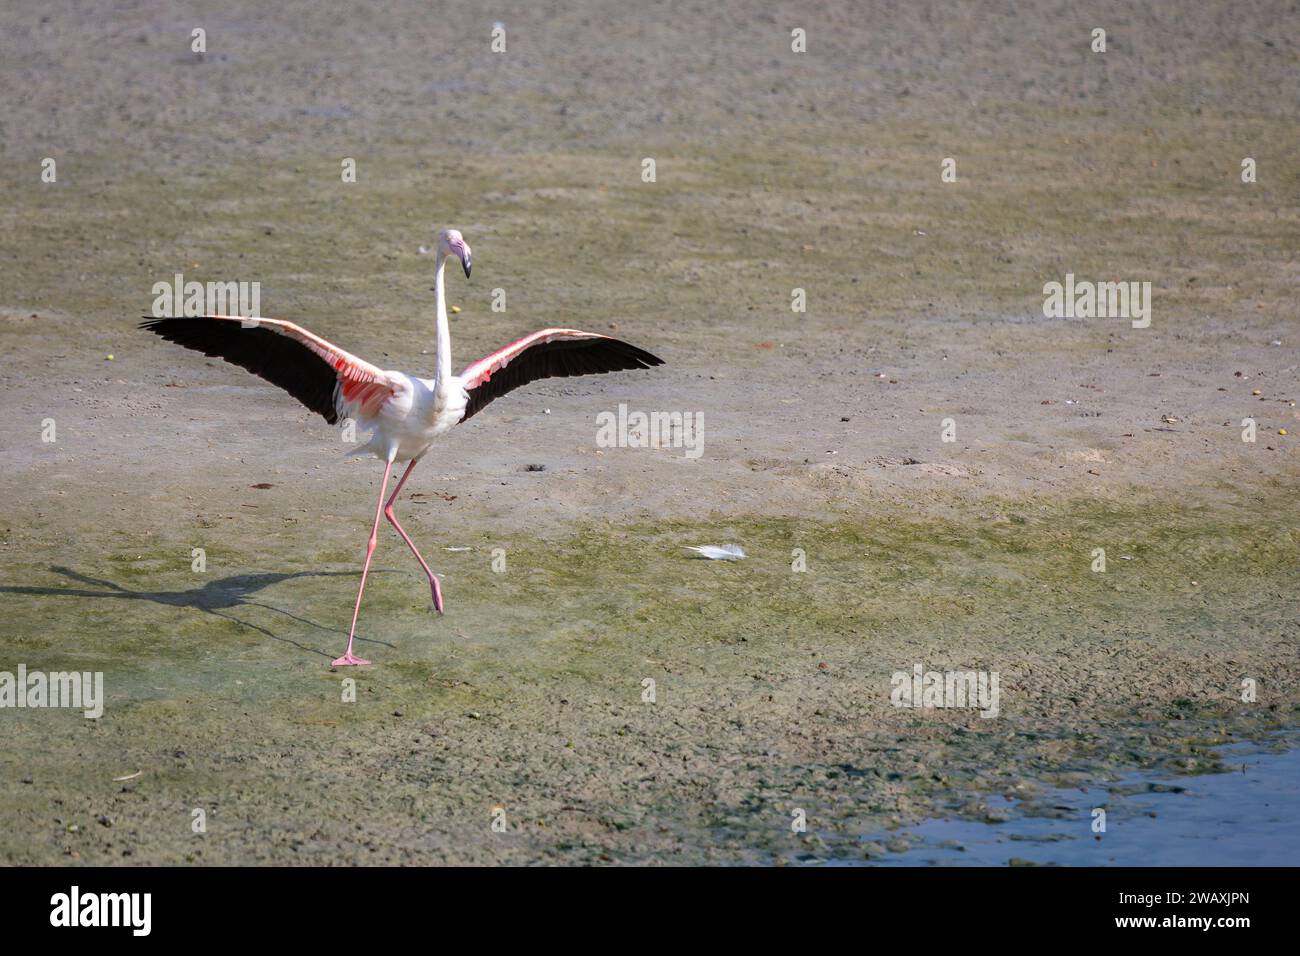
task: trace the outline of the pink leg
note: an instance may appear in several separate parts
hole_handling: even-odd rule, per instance
[[[368,540],[366,556],[364,564],[346,651],[343,656],[334,660],[331,666],[363,665],[371,662],[353,656],[352,649],[356,626],[369,567],[377,542],[377,530],[383,506],[386,490],[392,467],[392,461],[388,460],[386,464],[378,500],[372,531]]]
[[[412,459],[384,508],[384,513],[386,517],[406,543],[422,567],[428,577],[431,587],[434,606],[439,613],[443,613],[443,601],[438,577],[432,572],[411,539],[398,522],[393,511],[393,505],[418,461]]]

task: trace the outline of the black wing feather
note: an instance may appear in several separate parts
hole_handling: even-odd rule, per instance
[[[519,387],[540,379],[552,377],[565,377],[653,367],[664,364],[662,359],[642,349],[620,340],[604,337],[587,339],[557,339],[532,345],[510,360],[504,367],[493,373],[487,381],[467,390],[469,398],[462,422],[468,419],[492,401]]]
[[[172,342],[210,357],[219,357],[246,370],[283,389],[309,409],[323,416],[328,423],[335,424],[339,418],[335,403],[335,393],[338,382],[337,372],[329,363],[301,342],[261,326],[245,326],[238,322],[185,317],[149,319],[138,326]]]

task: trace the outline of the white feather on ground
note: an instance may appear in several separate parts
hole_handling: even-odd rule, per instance
[[[711,560],[739,560],[747,557],[740,546],[732,544],[719,546],[710,545],[700,546],[685,546],[690,550],[697,552],[701,557]]]

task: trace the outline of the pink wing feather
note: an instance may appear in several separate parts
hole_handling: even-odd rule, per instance
[[[291,322],[264,318],[213,315],[198,317],[148,319],[140,327],[184,347],[233,363],[280,387],[332,424],[343,418],[370,418],[394,395],[399,385],[386,372]]]
[[[460,375],[469,396],[463,422],[491,401],[525,384],[542,378],[592,374],[651,367],[663,364],[661,359],[635,346],[601,334],[572,329],[550,328],[532,333],[467,366]]]

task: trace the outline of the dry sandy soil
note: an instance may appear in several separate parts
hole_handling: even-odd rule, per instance
[[[885,850],[861,837],[948,809],[981,818],[987,797],[1104,780],[1135,767],[1214,770],[1213,743],[1298,725],[1300,508],[1296,493],[1300,343],[1300,11],[1295,3],[820,3],[812,14],[757,3],[499,4],[487,15],[462,4],[80,3],[16,0],[0,8],[0,462],[0,669],[104,671],[108,703],[97,722],[66,710],[0,710],[0,861],[9,863],[756,862],[868,858]],[[381,366],[432,373],[432,230],[459,226],[476,253],[473,281],[452,285],[456,366],[546,324],[611,330],[668,361],[653,372],[539,383],[497,402],[434,449],[397,510],[443,577],[447,615],[431,615],[420,569],[386,530],[360,623],[368,669],[336,674],[380,467],[342,459],[339,435],[263,381],[135,331],[159,280],[258,280],[263,314],[297,321]],[[891,707],[890,674],[914,665],[999,672],[1001,715]],[[1151,326],[1116,318],[1045,319],[1043,284],[1076,278],[1151,282]],[[703,451],[597,447],[597,414],[618,407],[703,415]],[[750,554],[738,564],[690,560],[684,545],[734,541]],[[493,18],[505,25],[507,52],[490,52]],[[807,53],[790,51],[794,27],[807,30]],[[1106,52],[1090,51],[1093,27],[1107,30]]]

